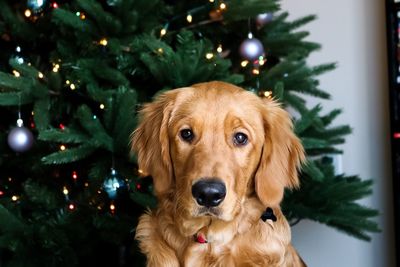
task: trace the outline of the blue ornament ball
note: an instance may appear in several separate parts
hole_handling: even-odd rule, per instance
[[[46,4],[47,0],[27,0],[27,8],[31,10],[32,12],[36,14],[42,12],[46,6]]]
[[[258,27],[261,27],[270,22],[273,20],[273,13],[262,13],[264,14],[260,14],[256,16],[256,23]]]
[[[116,171],[117,170],[112,169],[110,175],[106,177],[103,183],[103,190],[107,193],[108,197],[112,200],[116,199],[118,197],[118,193],[119,191],[127,189],[127,185],[124,180]]]
[[[14,128],[13,128],[8,135],[8,144],[13,151],[18,152],[24,152],[28,150],[33,146],[34,140],[33,135],[29,129],[23,126],[18,126]]]
[[[260,40],[259,40],[255,38],[246,38],[248,39],[244,40],[240,46],[239,51],[241,56],[246,59],[250,61],[253,61],[258,59],[259,57],[264,55],[264,48]]]

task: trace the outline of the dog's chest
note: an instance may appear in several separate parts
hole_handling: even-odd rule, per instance
[[[186,251],[183,266],[215,267],[242,266],[251,266],[255,267],[260,266],[281,266],[284,259],[284,250],[282,242],[271,235],[259,235],[259,233],[266,230],[258,228],[268,228],[273,229],[268,225],[262,225],[265,223],[261,223],[252,230],[255,230],[234,236],[222,235],[207,235],[214,240],[208,240],[208,244],[195,241],[189,245]]]

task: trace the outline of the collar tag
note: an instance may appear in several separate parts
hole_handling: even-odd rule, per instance
[[[204,234],[200,233],[199,233],[195,235],[194,238],[195,242],[203,244],[205,243],[209,243],[208,242]]]

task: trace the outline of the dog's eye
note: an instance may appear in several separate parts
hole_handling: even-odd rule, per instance
[[[248,138],[246,134],[239,132],[235,134],[233,140],[235,145],[242,146],[247,144],[248,140]]]
[[[189,142],[191,142],[192,141],[194,137],[194,132],[193,134],[192,130],[188,129],[184,129],[180,131],[180,135],[183,140]]]

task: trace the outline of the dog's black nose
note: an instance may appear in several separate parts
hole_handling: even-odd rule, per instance
[[[202,179],[195,183],[192,187],[192,194],[195,199],[200,206],[211,207],[215,207],[219,205],[224,199],[226,195],[226,189],[225,184],[220,181],[216,179]]]

